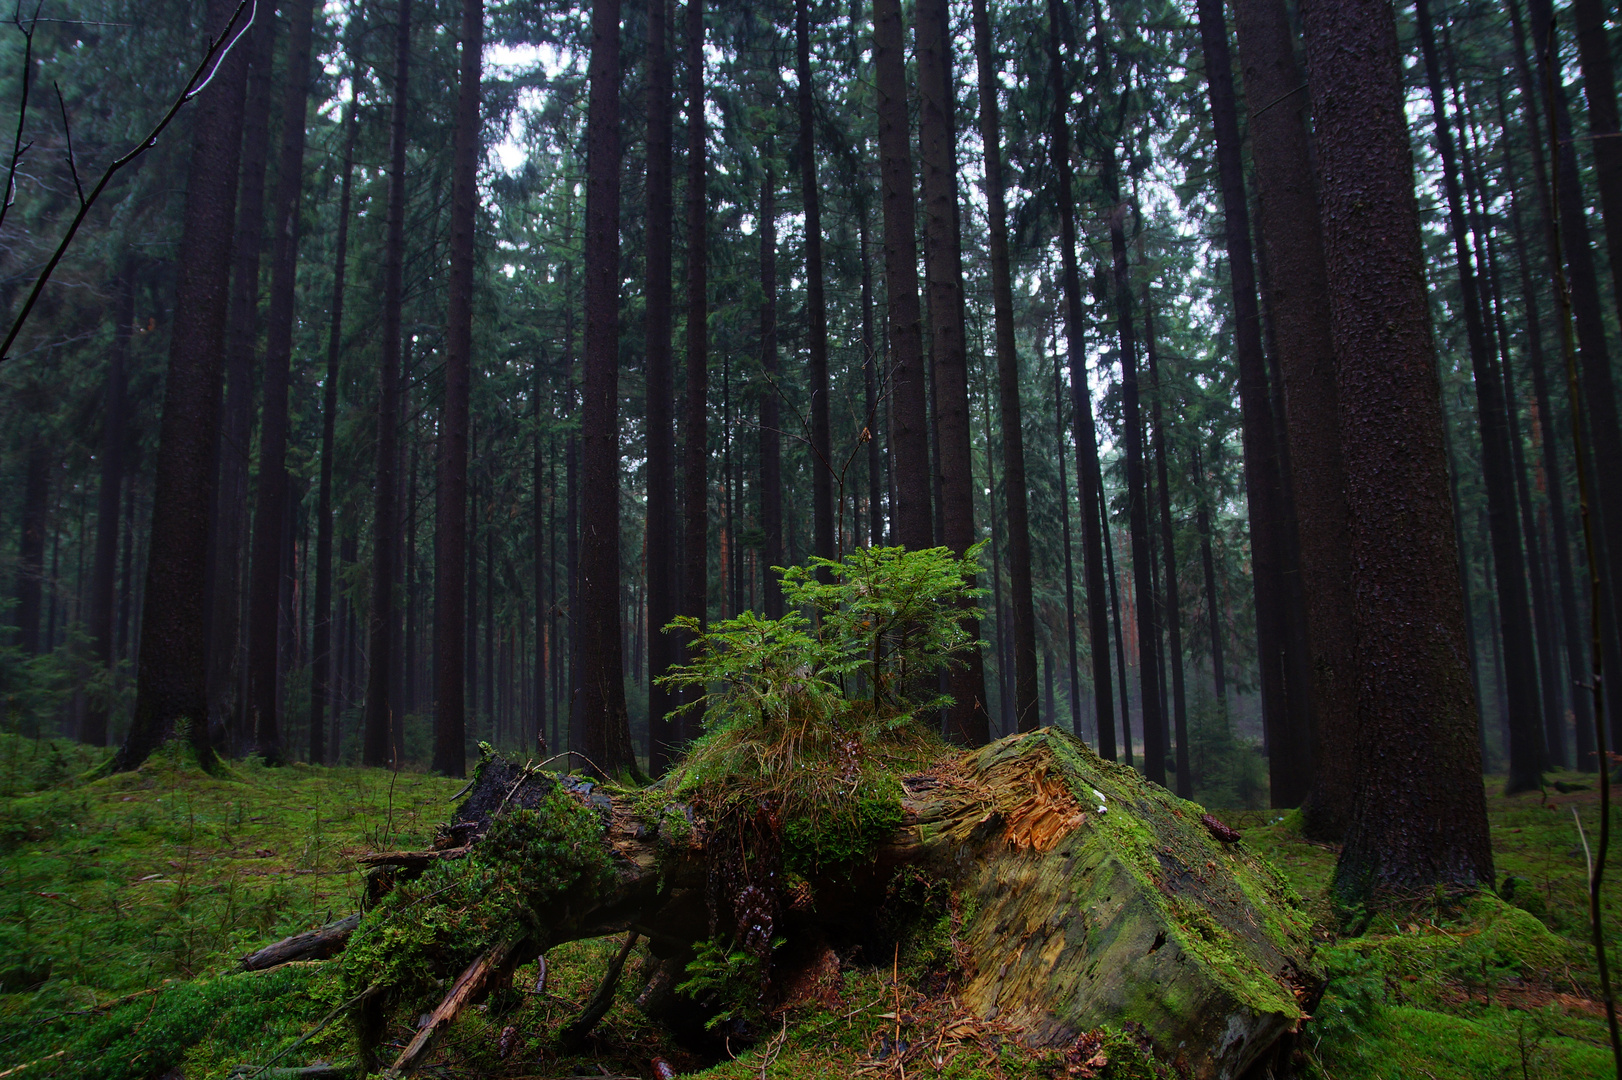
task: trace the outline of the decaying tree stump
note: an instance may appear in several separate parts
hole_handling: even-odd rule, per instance
[[[739,861],[737,837],[774,820],[769,805],[717,822],[665,793],[612,791],[587,780],[526,771],[497,758],[484,763],[477,782],[440,840],[444,853],[474,860],[493,824],[516,809],[556,813],[560,791],[595,813],[601,868],[588,882],[546,893],[477,955],[498,947],[508,967],[566,941],[635,931],[671,974],[691,959],[696,944],[722,934],[748,949],[750,935],[764,936],[763,953],[792,954],[799,942],[820,941],[875,948],[883,936],[894,942],[917,930],[896,917],[895,883],[903,874],[953,896],[956,992],[968,1010],[1019,1029],[1033,1046],[1060,1046],[1102,1026],[1128,1027],[1192,1078],[1237,1078],[1304,1020],[1323,982],[1311,960],[1310,923],[1283,877],[1231,832],[1129,768],[1105,762],[1069,735],[1045,729],[972,750],[947,752],[928,770],[901,778],[900,822],[862,861],[800,876],[784,872],[781,855],[760,847]],[[466,973],[500,965],[456,956],[454,968],[433,974],[458,979],[434,1015],[436,1031],[479,996]],[[374,860],[396,886],[443,858]],[[724,865],[747,866],[748,885],[718,888]],[[369,923],[389,917],[385,903],[366,916],[354,940],[365,942]]]

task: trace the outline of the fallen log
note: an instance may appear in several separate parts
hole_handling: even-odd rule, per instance
[[[314,930],[294,935],[264,947],[242,958],[240,962],[241,970],[250,971],[263,970],[293,961],[328,959],[342,950],[351,935],[360,924],[361,916],[357,913]]]
[[[1169,1064],[1196,1079],[1241,1076],[1306,1020],[1323,982],[1311,958],[1309,921],[1285,880],[1257,853],[1202,821],[1203,809],[1096,755],[1062,731],[1046,729],[968,751],[941,750],[926,767],[896,778],[896,800],[861,820],[878,841],[841,861],[834,825],[786,821],[768,804],[724,810],[678,799],[671,790],[617,791],[580,778],[532,775],[518,785],[511,763],[487,762],[467,801],[484,811],[456,817],[474,839],[466,859],[437,865],[371,910],[344,960],[354,984],[446,975],[451,943],[485,937],[491,941],[467,966],[394,1069],[419,1061],[438,1030],[487,990],[502,962],[529,958],[566,941],[636,931],[644,936],[667,988],[704,943],[723,939],[761,959],[761,1006],[767,1006],[800,942],[831,942],[890,964],[892,951],[947,934],[934,950],[965,1008],[1035,1046],[1064,1046],[1104,1027],[1131,1030]],[[424,927],[449,918],[462,919],[436,939]],[[443,903],[440,917],[425,919],[426,906]],[[524,904],[509,898],[528,887]]]

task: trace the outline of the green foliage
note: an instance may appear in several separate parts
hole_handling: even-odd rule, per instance
[[[1195,800],[1203,804],[1228,809],[1259,809],[1266,805],[1268,785],[1264,761],[1256,747],[1235,737],[1223,705],[1210,696],[1201,694],[1192,704],[1189,717],[1190,761]]]
[[[706,1006],[713,1013],[704,1023],[709,1031],[738,1020],[755,1025],[762,1016],[761,992],[767,964],[763,958],[726,942],[712,939],[696,942],[694,958],[685,966],[686,979],[676,987],[677,991]],[[783,938],[773,941],[773,948],[783,945]]]
[[[528,931],[543,931],[547,905],[566,893],[574,900],[587,900],[612,872],[601,845],[603,825],[595,813],[561,788],[553,787],[538,810],[514,809],[498,816],[467,858],[437,861],[421,877],[396,887],[367,915],[342,956],[343,989],[347,997],[377,983],[408,1000],[434,987],[439,973],[462,968],[490,946]]]

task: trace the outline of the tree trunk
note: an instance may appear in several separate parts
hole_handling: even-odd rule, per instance
[[[1117,755],[1112,679],[1109,657],[1109,626],[1106,612],[1105,537],[1102,476],[1097,453],[1098,442],[1086,369],[1085,326],[1076,251],[1077,241],[1069,125],[1070,84],[1061,60],[1058,0],[1048,0],[1047,54],[1053,101],[1050,131],[1050,158],[1056,169],[1060,225],[1061,272],[1073,413],[1072,418],[1076,454],[1082,530],[1098,753],[1113,762]],[[1125,740],[1129,763],[1130,739]]]
[[[17,603],[20,646],[27,657],[42,653],[41,620],[43,607],[44,555],[52,461],[49,439],[41,430],[30,435],[25,472],[24,495],[18,546]]]
[[[683,614],[697,619],[701,628],[707,624],[708,610],[708,353],[707,126],[705,118],[703,0],[687,0],[685,58],[687,69],[687,219],[688,233],[687,256],[686,394],[684,428]],[[681,734],[696,733],[701,716],[695,711],[685,714],[680,721]]]
[[[934,415],[939,457],[941,540],[960,557],[975,543],[971,434],[960,244],[958,228],[955,122],[956,103],[946,0],[923,0],[916,6],[915,49],[918,65],[920,158],[924,206],[925,264],[929,293],[930,345],[935,386]],[[983,659],[977,646],[947,671],[947,686],[953,702],[947,708],[947,737],[963,745],[981,745],[989,739]],[[1030,659],[1030,723],[1035,724],[1034,639]],[[968,607],[963,623],[973,640],[978,640],[978,620]]]
[[[760,511],[763,536],[762,562],[764,613],[767,618],[779,618],[784,614],[780,577],[771,567],[783,565],[783,510],[782,501],[780,411],[778,376],[778,342],[776,253],[777,241],[776,177],[770,163],[774,147],[768,138],[761,199],[760,272],[763,297],[760,314],[761,354],[765,381],[760,398],[759,466],[760,470]]]
[[[211,767],[216,757],[207,733],[207,709],[205,605],[210,512],[215,485],[223,353],[237,174],[241,144],[246,56],[235,49],[223,58],[207,91],[194,106],[192,143],[180,249],[188,255],[179,265],[162,422],[160,430],[144,595],[162,600],[142,607],[136,702],[130,732],[112,767],[117,770],[134,769],[182,723],[202,765]],[[238,7],[229,0],[208,0],[205,23],[214,35],[222,32]]]
[[[355,142],[358,130],[358,63],[351,69],[351,94],[342,120],[345,136],[334,262],[334,273],[326,368],[322,389],[322,434],[317,514],[316,568],[310,711],[310,763],[318,764],[330,761],[324,735],[328,705],[333,704],[332,683],[333,504],[332,495],[334,443],[342,345],[348,235],[353,183]]]
[[[1535,652],[1518,521],[1502,373],[1498,371],[1487,332],[1471,250],[1456,156],[1428,0],[1417,0],[1416,15],[1432,105],[1436,139],[1442,167],[1472,366],[1482,442],[1482,456],[1505,668],[1510,758],[1506,795],[1541,787],[1546,758],[1539,708]]]
[[[570,613],[578,649],[579,741],[571,744],[608,776],[637,771],[624,695],[619,603],[620,561],[618,372],[620,168],[621,149],[619,107],[621,72],[619,0],[593,0],[591,22],[592,45],[589,66],[585,243],[585,342],[580,464],[582,491],[577,594]]]
[[[810,441],[812,484],[813,556],[829,559],[836,558],[835,517],[833,486],[836,469],[832,454],[830,420],[827,311],[824,290],[823,242],[820,197],[817,176],[808,9],[808,0],[795,0],[795,22],[798,138],[797,152],[805,219],[806,303],[808,322],[808,353],[807,388],[810,400]]]
[[[285,554],[282,549],[290,509],[286,460],[289,421],[288,405],[307,106],[309,93],[313,0],[296,0],[283,9],[292,23],[287,53],[277,189],[272,211],[273,241],[271,297],[268,308],[261,428],[248,616],[249,662],[249,712],[255,750],[268,761],[278,762],[283,754],[279,700],[280,683],[277,656],[278,605]]]
[[[214,493],[209,558],[207,669],[209,724],[229,732],[232,749],[246,748],[253,736],[246,726],[247,704],[239,690],[245,670],[244,583],[247,567],[248,492],[253,418],[254,364],[259,315],[260,268],[265,224],[264,199],[269,146],[269,119],[274,96],[271,78],[276,20],[268,10],[237,48],[247,47],[247,86],[241,136],[241,174],[238,183],[224,365],[226,396],[218,447],[218,485]]]
[[[1286,704],[1284,653],[1287,647],[1286,592],[1282,576],[1285,522],[1277,437],[1268,390],[1235,99],[1225,21],[1218,0],[1200,0],[1199,18],[1216,141],[1234,309],[1243,431],[1245,475],[1250,527],[1263,717],[1266,730],[1273,807],[1297,807],[1307,795],[1312,780],[1308,731],[1300,730]]]
[[[866,432],[867,436],[868,538],[869,546],[884,546],[884,515],[881,509],[883,480],[879,434],[880,420],[878,389],[880,378],[878,371],[879,357],[874,338],[874,313],[873,284],[869,251],[869,209],[865,196],[856,198],[858,225],[858,256],[860,260],[863,375]]]
[[[1304,35],[1318,142],[1319,178],[1351,536],[1352,588],[1358,645],[1352,661],[1358,694],[1360,778],[1334,883],[1338,901],[1348,904],[1428,891],[1437,883],[1473,888],[1493,878],[1464,626],[1465,610],[1454,574],[1459,559],[1452,529],[1442,410],[1428,304],[1394,14],[1381,0],[1326,0],[1305,10]]]
[[[1222,640],[1223,635],[1212,542],[1209,501],[1197,442],[1193,449],[1192,472],[1195,481],[1198,500],[1196,522],[1201,542],[1201,553],[1207,605],[1207,614],[1214,689],[1222,725],[1226,728],[1228,713],[1226,678]]]
[[[900,0],[873,0],[874,60],[883,215],[890,360],[891,414],[889,428],[893,490],[892,518],[895,544],[915,550],[934,546],[931,514],[928,409],[918,285],[912,162],[909,144],[903,19]]]
[[[1029,515],[1022,419],[1007,228],[1006,187],[1002,157],[998,98],[999,88],[986,0],[973,0],[972,13],[975,41],[981,137],[984,151],[985,187],[988,210],[988,241],[992,275],[992,296],[1005,486],[1005,499],[1014,654],[1013,685],[1017,730],[1032,730],[1037,724],[1036,637],[1032,581]]]
[[[1560,239],[1567,265],[1582,379],[1583,407],[1587,417],[1593,464],[1622,460],[1622,431],[1618,425],[1616,390],[1608,349],[1603,308],[1599,296],[1598,273],[1590,245],[1585,204],[1565,90],[1557,68],[1551,80],[1547,61],[1552,45],[1553,12],[1549,0],[1532,0],[1532,32],[1539,56],[1537,68],[1541,90],[1554,86],[1553,109],[1560,154],[1555,198],[1558,202]],[[1622,614],[1622,575],[1614,572],[1622,547],[1622,469],[1595,467],[1596,493],[1594,518],[1597,559],[1608,582],[1601,612],[1604,646],[1603,665],[1613,671],[1622,670],[1622,635],[1618,635],[1618,616]],[[1610,695],[1608,709],[1612,742],[1622,746],[1622,695]],[[1544,100],[1544,94],[1524,91],[1531,75],[1522,64],[1523,95],[1528,103]],[[1546,207],[1546,228],[1552,228],[1554,207]]]
[[[1160,376],[1150,301],[1146,293],[1144,319],[1147,359],[1152,386],[1151,413],[1153,428],[1153,451],[1156,463],[1162,555],[1165,569],[1164,610],[1168,638],[1170,679],[1176,748],[1176,781],[1178,794],[1185,799],[1193,797],[1189,757],[1189,739],[1184,681],[1180,602],[1177,575],[1176,547],[1171,512],[1167,458],[1169,452],[1164,409],[1166,386]]]
[[[119,276],[113,340],[106,383],[97,510],[97,526],[87,629],[92,637],[98,666],[110,674],[115,662],[113,647],[120,502],[125,468],[125,451],[128,440],[127,373],[134,319],[135,284],[133,260],[126,259]],[[79,730],[80,740],[93,746],[106,746],[108,738],[109,698],[105,696],[90,702]]]
[[[399,549],[398,466],[398,423],[401,373],[404,222],[406,174],[406,119],[410,104],[409,84],[411,0],[400,0],[397,15],[393,103],[391,108],[390,165],[383,268],[377,419],[377,452],[374,496],[371,604],[367,627],[369,660],[364,710],[362,764],[381,767],[389,761],[392,726],[390,691],[392,684],[395,567]],[[446,608],[436,593],[436,629],[455,617]],[[435,664],[436,678],[442,678],[452,662],[436,651]],[[436,754],[439,728],[445,721],[445,712],[435,708]],[[443,575],[436,573],[436,588]]]
[[[1077,641],[1078,633],[1076,613],[1069,487],[1064,449],[1065,429],[1061,383],[1061,357],[1054,334],[1053,395],[1057,454],[1059,470],[1059,486],[1064,562],[1067,640],[1072,734],[1083,738]],[[1107,629],[1104,641],[1106,671],[1108,666]],[[1099,725],[1095,722],[1094,739],[1096,743]]]
[[[647,468],[646,551],[647,556],[649,760],[650,775],[661,776],[671,760],[678,726],[667,717],[676,704],[674,695],[656,682],[676,660],[674,639],[662,631],[678,613],[678,570],[671,538],[678,528],[676,502],[672,324],[673,153],[672,148],[673,78],[669,43],[668,0],[652,0],[647,9],[647,220],[645,228],[645,373]]]

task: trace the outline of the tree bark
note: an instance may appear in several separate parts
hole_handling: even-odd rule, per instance
[[[1283,491],[1275,426],[1269,397],[1235,99],[1225,22],[1219,0],[1200,0],[1199,19],[1217,146],[1227,249],[1235,314],[1247,500],[1249,509],[1263,719],[1266,726],[1272,806],[1297,807],[1307,795],[1311,781],[1309,731],[1299,730],[1286,703],[1284,654],[1287,647],[1286,589],[1281,575],[1285,556]]]
[[[925,233],[924,258],[929,293],[930,345],[935,388],[934,413],[939,468],[941,541],[960,557],[975,543],[970,413],[957,198],[955,119],[956,108],[946,0],[923,0],[916,6],[915,47],[918,69],[919,139]],[[977,646],[947,671],[947,689],[953,700],[946,710],[947,736],[962,745],[981,745],[989,739],[983,659]],[[968,607],[963,622],[972,639],[978,640],[978,620]],[[1031,724],[1035,724],[1034,640],[1030,671]]]
[[[202,764],[211,768],[216,758],[208,734],[205,606],[210,512],[215,484],[223,352],[237,175],[241,144],[246,57],[239,49],[224,56],[207,91],[194,106],[192,145],[180,247],[188,256],[179,265],[162,422],[159,437],[151,529],[149,535],[145,596],[162,598],[142,608],[135,711],[128,737],[112,765],[115,770],[134,769],[181,724],[189,724],[188,737]],[[208,0],[205,22],[211,34],[221,34],[238,6],[229,0]]]
[[[288,405],[307,106],[309,93],[313,0],[294,0],[283,8],[291,23],[286,65],[277,189],[272,211],[273,241],[271,294],[268,309],[260,441],[249,602],[249,710],[255,750],[269,762],[282,758],[278,642],[278,612],[285,555],[283,545],[289,508],[286,456],[289,422]]]
[[[328,704],[332,702],[332,659],[333,525],[332,492],[334,443],[342,347],[348,235],[353,183],[355,142],[358,129],[358,63],[351,69],[351,93],[343,118],[345,136],[334,261],[334,275],[325,376],[323,380],[322,435],[317,512],[317,539],[311,687],[310,736],[310,763],[316,764],[328,762],[328,749],[324,736]]]
[[[579,742],[573,745],[609,776],[638,771],[630,736],[624,692],[619,598],[620,568],[618,367],[620,170],[619,92],[621,81],[620,0],[593,0],[591,22],[592,45],[589,69],[585,243],[585,341],[580,463],[582,487],[577,606],[570,609],[578,647]]]
[[[1059,471],[1059,485],[1064,563],[1067,641],[1071,715],[1071,731],[1079,738],[1083,737],[1081,717],[1081,695],[1077,646],[1078,634],[1075,599],[1072,534],[1070,520],[1069,486],[1064,448],[1065,430],[1061,384],[1061,355],[1058,350],[1055,333],[1054,349],[1053,392],[1056,442]],[[1105,665],[1107,670],[1108,662],[1106,629],[1105,648]],[[1099,725],[1095,722],[1094,739],[1096,743]]]
[[[228,731],[232,748],[245,747],[252,739],[252,728],[246,728],[247,704],[240,692],[245,672],[244,581],[247,571],[248,490],[253,418],[254,364],[259,315],[260,268],[265,224],[264,203],[269,144],[270,109],[274,99],[271,76],[277,20],[268,10],[237,48],[247,48],[247,84],[241,139],[241,174],[238,183],[224,362],[226,396],[218,449],[218,485],[214,493],[209,563],[207,664],[209,724]]]
[[[97,526],[87,629],[93,638],[96,662],[110,676],[115,660],[113,648],[120,505],[125,468],[125,452],[128,439],[127,374],[134,319],[135,285],[133,260],[126,259],[117,280],[118,298],[114,313],[115,323],[104,397],[104,424],[99,461],[100,471],[97,507]],[[80,727],[80,740],[93,746],[106,746],[108,737],[108,698],[90,702]]]
[[[1502,373],[1498,371],[1484,318],[1467,227],[1456,152],[1427,0],[1417,0],[1416,15],[1433,111],[1433,123],[1440,156],[1470,353],[1482,442],[1482,458],[1504,659],[1510,758],[1506,795],[1539,788],[1546,758],[1539,708],[1535,652],[1518,521]]]
[[[761,392],[759,449],[761,526],[764,540],[762,551],[763,607],[766,618],[779,618],[784,614],[780,577],[771,567],[783,565],[783,537],[780,414],[778,375],[777,271],[776,266],[777,230],[776,179],[770,160],[774,147],[769,139],[761,199],[760,272],[763,298],[760,313],[760,323],[762,367],[766,382]]]
[[[1010,595],[1012,608],[1014,709],[1018,731],[1026,731],[1037,726],[1036,638],[1032,580],[1028,498],[1008,239],[1006,197],[998,97],[999,88],[986,0],[974,0],[972,11],[976,55],[981,137],[984,152],[985,186],[988,211],[988,240],[992,277],[992,297],[1004,471]]]
[[[645,373],[647,468],[646,552],[647,557],[649,758],[650,775],[661,776],[672,758],[677,727],[667,716],[676,704],[675,696],[656,682],[676,660],[674,639],[662,631],[678,613],[676,546],[669,541],[678,528],[676,503],[672,320],[673,151],[672,146],[673,78],[669,43],[668,0],[652,0],[647,11],[647,220],[645,228]]]
[[[688,145],[687,160],[687,275],[686,388],[684,436],[683,613],[698,620],[701,629],[707,624],[709,582],[708,503],[708,349],[707,126],[705,117],[703,0],[687,0],[685,34]],[[682,736],[702,718],[694,710],[681,717]]]
[[[930,490],[929,422],[918,285],[912,162],[909,144],[903,21],[900,0],[874,0],[874,58],[883,216],[890,355],[891,419],[889,430],[894,496],[892,514],[895,543],[914,550],[934,545]]]
[[[812,485],[813,555],[827,559],[836,558],[835,517],[833,486],[836,468],[832,458],[829,389],[827,309],[824,288],[824,266],[820,192],[818,188],[808,12],[808,0],[795,0],[795,22],[798,138],[797,151],[805,223],[806,305],[808,320],[808,353],[807,386],[810,399],[810,438]]]
[[[1060,221],[1061,276],[1063,296],[1082,529],[1098,753],[1107,760],[1115,761],[1117,754],[1112,677],[1109,656],[1109,624],[1106,611],[1105,536],[1102,477],[1097,452],[1098,442],[1087,375],[1084,336],[1085,321],[1076,251],[1077,241],[1069,125],[1070,84],[1061,59],[1059,44],[1060,11],[1057,0],[1048,0],[1047,58],[1053,98],[1049,156],[1055,167]]]
[[[406,119],[410,104],[409,79],[411,31],[411,0],[400,0],[397,11],[394,89],[391,111],[390,162],[384,245],[377,418],[377,451],[374,495],[371,603],[367,626],[369,661],[364,706],[362,764],[381,767],[390,760],[392,727],[393,628],[396,618],[393,588],[398,551],[398,423],[401,373],[404,222],[406,174]],[[436,627],[455,618],[436,595]],[[435,678],[442,678],[451,661],[436,651]],[[438,734],[445,714],[436,708],[435,724],[437,756]],[[442,576],[436,572],[436,589]]]
[[[1313,110],[1317,123],[1319,180],[1351,534],[1359,728],[1357,751],[1361,774],[1335,878],[1336,899],[1347,905],[1428,891],[1438,884],[1474,888],[1493,879],[1464,626],[1464,604],[1454,576],[1458,555],[1452,529],[1443,419],[1429,312],[1394,13],[1382,0],[1320,0],[1304,10],[1303,26]]]
[[[1197,442],[1193,449],[1192,472],[1196,486],[1197,497],[1196,524],[1201,542],[1201,554],[1207,606],[1207,615],[1214,690],[1222,724],[1226,728],[1228,715],[1227,691],[1222,638],[1222,625],[1212,542],[1209,500]]]

